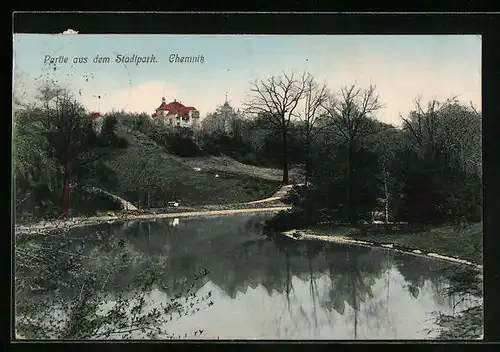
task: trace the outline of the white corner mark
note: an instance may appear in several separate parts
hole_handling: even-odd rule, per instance
[[[79,32],[72,29],[68,29],[63,32],[61,33],[64,34],[78,34]]]

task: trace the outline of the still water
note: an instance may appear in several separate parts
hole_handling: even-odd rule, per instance
[[[192,313],[165,323],[164,329],[188,339],[418,339],[433,338],[434,312],[453,314],[474,303],[471,297],[455,307],[458,298],[442,295],[447,283],[445,274],[452,266],[447,263],[415,256],[396,253],[383,249],[374,249],[309,241],[278,243],[262,236],[262,222],[273,214],[240,214],[207,218],[175,219],[107,224],[75,230],[75,235],[94,236],[116,235],[123,239],[126,249],[138,258],[162,258],[161,277],[166,288],[156,288],[148,292],[146,299],[148,308],[157,307],[174,296],[187,296],[187,286],[198,296],[210,297],[207,304],[193,308]],[[196,281],[192,281],[193,273],[206,269],[208,274]],[[125,286],[134,269],[117,281]]]

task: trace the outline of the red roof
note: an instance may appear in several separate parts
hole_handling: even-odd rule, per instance
[[[101,118],[101,114],[98,112],[92,112],[90,118],[91,116],[92,120],[95,120],[99,118],[100,116]]]
[[[169,113],[177,114],[181,116],[186,116],[189,112],[190,111],[197,110],[197,109],[191,106],[187,107],[180,103],[180,102],[175,101],[167,104],[164,102],[156,109],[159,110],[169,111]]]

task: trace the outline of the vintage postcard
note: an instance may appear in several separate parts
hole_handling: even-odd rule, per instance
[[[58,34],[14,34],[13,155],[15,242],[15,338],[35,340],[210,339],[336,340],[481,339],[483,335],[482,259],[481,36],[469,35],[91,35],[65,28]]]

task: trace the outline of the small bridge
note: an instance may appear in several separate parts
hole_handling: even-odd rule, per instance
[[[121,205],[123,211],[124,210],[137,210],[138,208],[131,203],[124,199],[118,196],[100,188],[94,187],[84,187],[85,191],[96,194],[101,194],[117,202]]]

